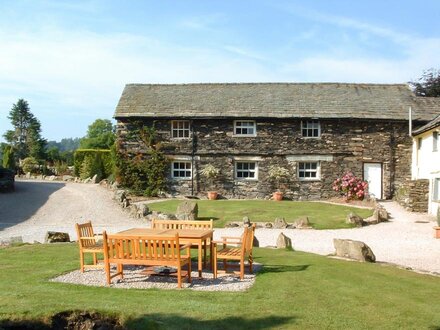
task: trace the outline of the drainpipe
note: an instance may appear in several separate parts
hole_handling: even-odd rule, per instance
[[[192,142],[191,161],[192,170],[191,187],[191,196],[194,196],[194,181],[195,169],[194,165],[195,161],[194,162],[195,154],[195,137],[193,120],[191,120],[190,122],[191,124],[192,138]]]

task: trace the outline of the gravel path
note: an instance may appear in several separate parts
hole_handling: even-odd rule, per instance
[[[16,194],[0,194],[0,241],[16,236],[22,236],[25,242],[43,241],[46,232],[50,230],[68,232],[75,240],[74,223],[91,220],[97,232],[104,230],[114,232],[135,227],[149,227],[145,221],[131,218],[111,199],[112,193],[98,185],[86,184],[25,181],[16,181]],[[383,202],[384,207],[392,214],[389,222],[356,229],[322,230],[297,230],[293,229],[279,230],[256,229],[256,236],[260,246],[274,246],[278,235],[282,232],[291,238],[295,250],[310,252],[325,255],[334,253],[333,238],[345,238],[363,241],[371,247],[378,261],[392,263],[416,270],[440,274],[440,240],[433,238],[434,217],[423,214],[409,213],[394,202]],[[240,236],[241,229],[217,229],[214,235],[215,239],[225,236]]]

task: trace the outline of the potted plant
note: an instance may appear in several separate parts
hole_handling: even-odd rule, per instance
[[[281,191],[282,187],[282,182],[289,177],[290,173],[289,173],[288,169],[285,168],[280,166],[270,166],[268,174],[270,179],[274,181],[276,185],[277,189],[273,194],[273,200],[277,201],[281,201],[283,198],[283,192]]]
[[[440,239],[440,207],[438,207],[437,212],[437,226],[434,227],[435,232],[434,237],[438,239],[439,237]]]
[[[212,187],[214,185],[214,181],[218,176],[220,174],[220,170],[211,164],[207,164],[200,172],[202,176],[203,175],[209,182]],[[218,195],[219,194],[215,191],[209,191],[207,192],[208,196],[208,199],[213,200],[217,199]]]

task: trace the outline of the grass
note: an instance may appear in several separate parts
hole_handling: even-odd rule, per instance
[[[239,293],[221,292],[198,292],[187,290],[146,290],[101,288],[49,282],[50,277],[78,268],[78,252],[76,244],[54,244],[50,245],[28,245],[0,249],[0,320],[13,319],[42,320],[58,312],[69,310],[80,310],[97,311],[105,314],[116,315],[131,329],[333,329],[438,329],[440,325],[440,311],[439,296],[440,278],[415,273],[390,266],[342,261],[311,254],[284,250],[255,249],[256,261],[264,264],[264,270],[258,274],[255,285],[248,291]]]
[[[218,228],[223,227],[229,221],[241,221],[244,216],[248,216],[252,221],[259,222],[273,222],[277,217],[281,217],[285,218],[287,222],[293,222],[300,217],[308,216],[313,228],[318,229],[330,229],[351,228],[354,226],[345,223],[346,217],[351,211],[364,218],[368,217],[372,215],[372,210],[352,207],[343,205],[315,202],[308,202],[286,201],[279,202],[259,200],[214,200],[216,201],[205,200],[197,201],[199,208],[199,220],[205,220],[214,219],[214,226]],[[170,200],[149,204],[150,210],[160,211],[166,213],[175,213],[178,205],[182,200]]]

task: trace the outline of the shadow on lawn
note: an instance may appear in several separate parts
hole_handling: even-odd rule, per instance
[[[147,315],[134,319],[130,320],[125,324],[128,329],[210,329],[255,329],[253,330],[277,328],[284,324],[294,322],[295,318],[291,317],[285,317],[271,316],[259,318],[228,317],[212,320],[201,320],[189,317],[185,317],[180,315],[165,314],[153,315]]]
[[[303,271],[307,270],[310,266],[311,265],[298,265],[294,266],[288,265],[270,265],[264,264],[264,266],[260,272],[261,273],[272,273],[291,272],[296,272]]]

